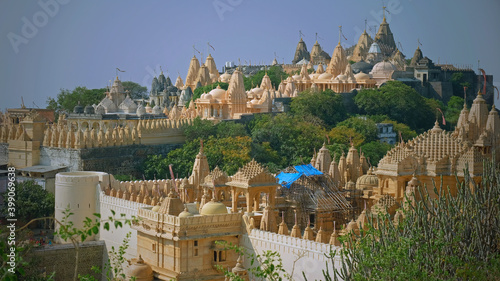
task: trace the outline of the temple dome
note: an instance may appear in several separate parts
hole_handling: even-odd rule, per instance
[[[377,176],[373,174],[371,170],[369,170],[368,173],[369,174],[363,175],[357,179],[356,185],[356,189],[361,190],[368,190],[378,187],[378,185],[379,181]]]
[[[193,215],[193,214],[189,212],[187,208],[185,208],[184,211],[179,214],[179,218],[192,217]]]
[[[146,114],[146,110],[144,106],[141,104],[139,104],[138,108],[137,106],[136,114],[139,116],[145,115]]]
[[[370,75],[362,72],[359,73],[354,75],[354,76],[356,80],[356,81],[361,82],[366,81],[370,79],[371,79]]]
[[[213,200],[204,205],[200,213],[202,215],[210,215],[227,214],[227,210],[226,206],[222,203],[220,202],[216,202]]]
[[[218,87],[210,91],[209,94],[213,97],[211,98],[222,100],[220,99],[224,99],[226,92],[226,91],[218,86]]]
[[[259,97],[263,94],[264,90],[265,89],[259,88],[253,88],[255,89],[251,89],[250,91],[254,96],[258,96]]]
[[[78,104],[74,107],[73,112],[73,113],[80,114],[84,113],[84,107],[80,105],[80,102],[78,102]]]
[[[155,105],[152,110],[152,114],[157,115],[163,114],[162,113],[162,109],[159,107],[161,106]]]
[[[347,76],[343,74],[338,75],[335,79],[335,80],[341,81],[345,81],[347,80]]]
[[[218,82],[228,83],[230,82],[231,76],[229,73],[226,72],[220,76],[218,80],[220,81]]]
[[[333,76],[332,74],[325,72],[326,73],[321,73],[323,74],[319,75],[318,79],[321,80],[328,80],[332,78]]]
[[[361,72],[368,73],[372,70],[373,67],[374,66],[364,61],[360,61],[351,65],[352,71],[356,74]]]
[[[93,106],[89,105],[87,105],[84,109],[84,113],[87,114],[94,114],[95,111]]]
[[[126,268],[126,276],[129,277],[135,277],[135,280],[140,281],[150,281],[154,279],[153,272],[153,271],[150,265],[146,264],[140,255],[138,259],[133,259],[131,264]]]
[[[392,63],[384,61],[383,61],[374,65],[373,70],[372,68],[371,74],[391,74],[392,72],[397,70],[397,69]]]

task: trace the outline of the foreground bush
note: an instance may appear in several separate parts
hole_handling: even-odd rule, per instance
[[[434,184],[434,191],[439,195],[437,199],[430,199],[425,188],[420,188],[415,192],[423,199],[401,211],[402,217],[398,224],[387,215],[369,219],[369,227],[358,236],[352,234],[342,241],[343,247],[340,252],[342,268],[334,269],[331,277],[329,272],[324,273],[326,280],[494,280],[500,280],[500,176],[493,163],[487,163],[483,166],[485,171],[481,184],[476,184],[468,175],[458,187],[458,194],[454,197],[449,195],[448,188]],[[331,253],[332,262],[335,253]]]

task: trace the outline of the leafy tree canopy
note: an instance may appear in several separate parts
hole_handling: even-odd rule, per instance
[[[36,218],[51,216],[54,212],[54,207],[55,201],[54,194],[50,193],[44,189],[34,181],[30,180],[31,181],[18,182],[16,185],[16,197],[15,195],[16,203],[16,218],[27,222]],[[8,214],[8,205],[4,204],[2,207],[2,214]],[[1,195],[5,198],[7,197],[6,193]]]
[[[448,102],[446,108],[446,110],[444,111],[448,128],[446,129],[453,130],[457,123],[460,115],[461,110],[463,109],[464,103],[464,99],[460,97],[456,96],[452,96]]]
[[[377,141],[373,141],[362,145],[360,148],[362,152],[369,161],[372,166],[377,166],[379,161],[384,157],[388,150],[390,150],[393,146],[389,144]]]
[[[378,89],[367,89],[361,90],[355,98],[355,102],[362,112],[369,115],[386,115],[392,120],[406,124],[413,130],[421,132],[431,128],[435,119],[435,109],[433,103],[419,94],[412,88],[399,81],[388,81],[386,84]]]
[[[191,174],[195,158],[199,151],[200,147],[200,140],[204,141],[204,152],[212,169],[218,166],[223,170],[231,174],[236,172],[238,168],[250,161],[251,139],[247,134],[245,126],[241,124],[233,122],[222,122],[215,124],[208,120],[203,120],[196,118],[192,125],[184,127],[186,142],[183,147],[169,152],[166,157],[155,155],[149,156],[144,165],[144,174],[147,179],[152,179],[155,177],[170,177],[168,166],[172,163],[175,175],[181,177],[186,177]]]
[[[377,127],[374,121],[363,116],[357,116],[355,117],[351,117],[337,124],[337,127],[345,127],[354,129],[355,131],[363,136],[366,142],[370,142],[378,140],[377,131]]]
[[[253,142],[259,150],[254,151],[252,156],[266,164],[271,159],[282,159],[278,162],[273,162],[283,168],[291,165],[295,165],[309,162],[315,148],[319,148],[326,139],[326,130],[322,127],[316,124],[310,123],[299,117],[285,114],[279,114],[275,116],[265,115],[256,117],[249,125]],[[260,158],[254,153],[260,150],[264,150],[271,154]]]
[[[237,172],[238,169],[250,161],[251,140],[249,136],[222,137],[218,138],[214,136],[209,136],[208,139],[204,139],[204,153],[207,157],[210,168],[212,169],[218,166],[224,171],[231,175]],[[149,156],[145,164],[145,178],[152,179],[155,177],[165,177],[170,178],[169,169],[169,165],[172,164],[175,175],[180,178],[187,177],[191,175],[194,162],[200,148],[200,139],[195,139],[185,144],[182,148],[171,151],[166,157],[155,155]]]
[[[334,91],[329,90],[317,92],[307,90],[299,93],[298,97],[293,98],[291,105],[291,112],[298,117],[304,118],[307,116],[314,116],[320,119],[326,126],[331,127],[343,120],[347,117],[347,113],[344,107],[342,96],[333,92]]]
[[[122,82],[125,91],[129,91],[131,99],[140,99],[142,98],[146,99],[148,96],[148,92],[147,87],[141,85],[137,83],[130,81],[126,81]]]
[[[108,90],[104,88],[98,89],[88,89],[85,87],[77,87],[72,91],[65,89],[61,89],[60,92],[55,99],[51,97],[47,98],[48,109],[52,109],[59,113],[64,112],[69,113],[73,112],[74,107],[80,102],[80,105],[84,106],[88,105],[97,104],[104,98],[104,93]]]
[[[284,72],[280,66],[271,66],[267,71],[267,73],[269,77],[274,88],[277,89],[282,80],[286,79],[289,75],[285,72]],[[244,77],[244,81],[245,89],[248,90],[255,87],[259,87],[266,72],[265,70],[260,70],[252,76],[250,77]]]

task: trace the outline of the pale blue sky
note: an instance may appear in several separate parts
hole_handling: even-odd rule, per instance
[[[155,70],[159,74],[160,64],[174,82],[179,73],[185,79],[190,59],[193,55],[192,44],[206,56],[208,40],[216,49],[211,51],[219,69],[228,61],[271,62],[276,51],[280,61],[292,61],[300,30],[305,34],[304,39],[310,52],[318,31],[322,48],[330,54],[338,41],[338,26],[343,24],[343,31],[348,40],[341,39],[345,47],[353,45],[364,28],[365,18],[370,25],[381,23],[382,1],[367,0],[339,1],[326,0],[318,1],[215,0],[191,1],[130,1],[64,0],[12,1],[2,0],[0,6],[0,109],[20,106],[22,95],[26,105],[45,107],[47,96],[55,97],[61,88],[72,89],[77,86],[92,88],[105,87],[115,76],[115,67],[127,71],[119,75],[122,80],[131,80],[149,87]],[[494,0],[467,1],[463,0],[384,0],[391,14],[387,16],[396,41],[401,43],[405,55],[411,58],[420,38],[423,54],[435,62],[471,65],[477,70],[477,59],[488,74],[493,74],[496,81],[500,79],[499,49],[500,43],[500,1]],[[51,4],[46,12],[40,3],[57,3],[57,9]],[[37,30],[29,29],[31,23]]]

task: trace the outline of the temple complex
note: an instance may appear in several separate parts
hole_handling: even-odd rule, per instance
[[[101,224],[100,234],[88,239],[104,241],[107,250],[118,246],[130,231],[130,245],[125,254],[127,261],[125,275],[140,280],[226,280],[220,268],[227,269],[246,280],[250,280],[252,261],[227,248],[228,244],[241,247],[251,254],[271,250],[280,254],[286,271],[296,270],[291,278],[300,279],[303,271],[310,279],[321,279],[328,260],[326,255],[339,249],[341,236],[367,228],[369,216],[386,212],[396,224],[401,218],[401,209],[420,200],[419,188],[425,188],[431,198],[436,196],[433,183],[442,183],[443,192],[458,194],[457,185],[469,174],[475,183],[481,184],[484,161],[500,162],[500,153],[495,152],[500,146],[500,116],[494,105],[490,111],[487,104],[492,89],[486,86],[489,78],[484,74],[483,89],[475,96],[470,110],[465,102],[454,131],[444,131],[437,120],[433,128],[406,142],[397,142],[392,124],[378,124],[380,139],[394,146],[374,167],[360,149],[351,144],[346,154],[332,155],[325,142],[308,164],[290,166],[274,175],[253,159],[230,175],[217,166],[210,167],[202,141],[189,176],[176,179],[172,170],[169,180],[156,174],[154,180],[120,181],[102,167],[116,165],[123,174],[131,175],[139,161],[150,155],[164,155],[185,142],[184,127],[192,124],[197,117],[217,122],[244,118],[252,114],[281,112],[274,100],[281,98],[294,98],[304,91],[332,91],[342,93],[381,87],[388,81],[397,80],[412,86],[422,95],[446,101],[451,97],[451,75],[462,71],[473,87],[479,86],[478,77],[471,69],[460,69],[453,66],[436,64],[417,47],[409,65],[398,47],[385,16],[374,39],[364,30],[355,46],[345,50],[340,40],[329,57],[316,40],[310,54],[301,36],[291,65],[280,65],[276,59],[272,63],[293,74],[274,86],[265,66],[235,67],[219,73],[211,53],[201,65],[196,55],[191,58],[187,75],[184,80],[179,75],[174,82],[162,72],[153,78],[148,99],[132,99],[117,75],[101,102],[93,105],[76,105],[71,113],[61,114],[56,122],[53,111],[22,108],[8,111],[0,116],[0,146],[9,165],[21,171],[26,177],[51,175],[55,197],[55,218],[61,220],[68,205],[77,222],[98,212],[104,218],[122,212],[126,218],[139,217],[132,225],[106,232]],[[245,74],[261,71],[265,72],[260,85],[246,91],[244,83]],[[195,90],[217,82],[228,83],[228,90],[214,86],[194,99]],[[338,266],[338,250],[333,261]]]
[[[482,162],[494,158],[497,163],[500,159],[491,152],[500,145],[500,118],[495,108],[488,111],[483,95],[479,93],[469,110],[465,104],[454,132],[444,132],[437,122],[432,129],[407,142],[400,142],[378,163],[378,167],[370,167],[367,158],[352,146],[337,162],[324,145],[312,159],[311,164],[289,167],[277,175],[271,174],[257,162],[253,160],[238,170],[236,174],[229,176],[218,167],[210,168],[202,146],[195,160],[191,176],[182,179],[120,182],[105,173],[86,172],[57,174],[62,178],[56,184],[56,195],[59,185],[66,186],[68,181],[62,181],[67,177],[96,177],[93,181],[84,180],[79,189],[82,193],[79,200],[91,200],[85,193],[84,185],[101,182],[98,200],[102,214],[106,214],[120,206],[141,219],[132,226],[134,246],[126,254],[132,259],[127,271],[130,276],[146,275],[162,280],[193,280],[204,276],[204,280],[224,280],[224,275],[215,269],[218,265],[248,277],[249,261],[243,261],[236,253],[224,247],[228,243],[241,246],[250,251],[277,246],[286,266],[290,266],[286,252],[293,248],[313,253],[308,243],[326,253],[329,245],[340,246],[339,237],[351,232],[358,233],[367,227],[368,216],[387,211],[396,222],[402,217],[397,210],[405,204],[413,204],[420,198],[416,188],[426,186],[430,195],[435,196],[432,183],[442,181],[452,194],[457,193],[456,184],[463,179],[466,170],[478,184],[482,176]],[[121,231],[111,235],[104,232],[100,238],[110,245],[125,235]],[[70,198],[61,193],[56,198],[56,206],[64,206]],[[320,255],[313,256],[303,262],[320,261]],[[72,205],[88,202],[72,201]]]

